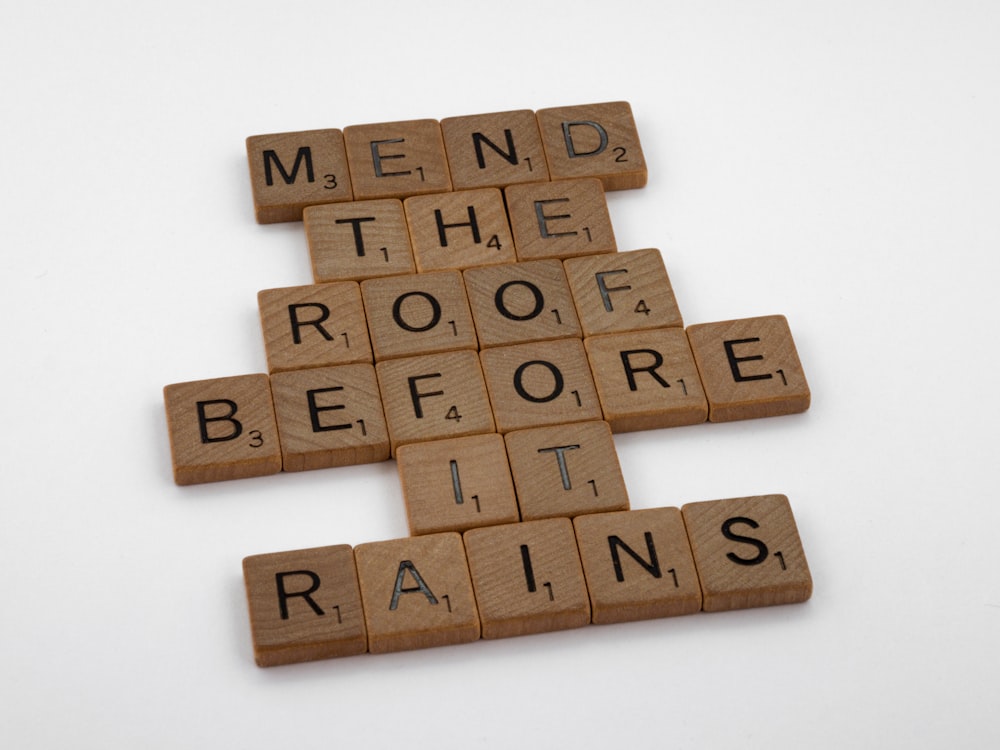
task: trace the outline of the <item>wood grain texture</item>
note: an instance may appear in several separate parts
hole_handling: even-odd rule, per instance
[[[495,433],[404,445],[397,450],[396,458],[410,533],[416,535],[449,531],[462,531],[477,527],[520,521],[518,507],[503,437]]]
[[[509,460],[522,517],[524,521],[554,517],[570,517],[584,514],[628,510],[629,498],[609,425],[601,421],[550,426],[511,432],[505,436]]]
[[[413,120],[348,126],[343,131],[347,156],[355,199],[402,198],[413,195],[451,191],[452,186],[439,122],[432,119]]]
[[[578,179],[554,182],[511,185],[504,190],[517,256],[520,261],[554,258],[560,259],[579,256],[615,252],[617,248],[603,187],[598,179]]]
[[[377,363],[376,368],[393,454],[403,444],[494,432],[494,420],[477,354],[473,351],[461,351],[388,360]]]
[[[786,317],[779,315],[693,325],[686,330],[709,403],[709,421],[718,422],[786,415],[803,412],[809,408],[811,396]]]
[[[258,294],[258,305],[269,372],[275,372],[333,365],[372,362],[372,350],[359,285],[355,282],[340,282],[329,284],[300,286],[262,290]]]
[[[622,101],[541,109],[536,114],[552,180],[585,177],[595,177],[601,180],[606,190],[641,188],[647,183],[647,168],[630,104]]]
[[[283,469],[287,471],[299,471],[386,461],[390,454],[390,443],[375,372],[371,364],[359,364],[276,373],[270,378],[281,446]]]
[[[402,201],[398,199],[380,199],[309,207],[303,211],[303,223],[309,250],[314,280],[318,283],[352,280],[359,281],[370,278],[411,273],[416,271]]]
[[[689,425],[705,422],[708,416],[708,405],[685,332],[680,327],[588,337],[584,342],[605,419],[614,433]]]
[[[392,358],[477,348],[475,328],[460,271],[450,270],[366,280],[360,284],[375,360],[380,361]]]
[[[368,648],[371,653],[383,653],[466,643],[477,640],[480,635],[480,622],[461,536],[457,532],[430,535],[362,544],[356,547],[355,554],[368,637]]]
[[[585,626],[590,623],[590,606],[572,525],[569,519],[559,518],[475,529],[465,532],[464,539],[482,625],[482,638],[487,639],[503,638]]]
[[[479,353],[498,432],[502,433],[532,427],[603,418],[599,401],[582,341],[572,338],[546,342],[536,342],[486,349]]]
[[[607,333],[683,326],[683,320],[660,251],[653,248],[604,255],[569,259],[563,263],[585,337]]]
[[[175,483],[186,485],[274,474],[281,470],[281,456],[268,376],[264,374],[251,374],[165,385],[164,399]]]
[[[691,503],[681,508],[698,573],[703,595],[703,610],[709,612],[801,602],[811,598],[812,581],[793,514],[786,495],[770,495]]]
[[[454,189],[459,190],[486,187],[503,187],[515,183],[547,181],[549,176],[534,112],[529,109],[445,118],[440,121]]]
[[[513,262],[517,259],[501,191],[495,187],[410,197],[403,202],[417,270],[423,272],[445,269],[459,269]]]
[[[582,336],[582,332],[561,261],[549,259],[468,269],[463,274],[470,306],[475,323],[480,348]]]
[[[344,544],[317,548],[249,556],[242,562],[255,660],[259,666],[264,667],[361,654],[367,652],[367,639],[364,618],[352,547]]]
[[[593,624],[603,624],[692,614],[701,611],[702,596],[698,578],[681,513],[678,508],[667,507],[580,516],[573,520],[591,602]]]
[[[253,136],[245,139],[256,220],[262,224],[281,222],[301,221],[305,206],[354,200],[342,131],[337,129],[325,129]]]

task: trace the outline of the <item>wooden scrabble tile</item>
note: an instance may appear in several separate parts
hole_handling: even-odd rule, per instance
[[[365,623],[352,548],[348,544],[250,556],[242,561],[255,659],[258,666],[265,667],[360,654],[367,652]]]
[[[698,578],[680,510],[670,507],[588,515],[575,518],[574,525],[591,602],[593,624],[603,624],[690,614],[700,612],[702,599]]]
[[[417,269],[421,272],[445,269],[457,269],[514,262],[516,258],[513,241],[501,192],[496,188],[479,189],[410,197],[403,202]]]
[[[602,182],[606,190],[641,188],[647,183],[647,169],[631,108],[627,101],[541,109],[536,114],[552,180],[583,177],[598,177]]]
[[[689,326],[687,333],[709,403],[709,421],[718,422],[792,414],[806,411],[810,404],[810,392],[787,321],[784,316],[776,315]]]
[[[481,628],[461,535],[451,532],[363,544],[356,546],[355,553],[368,637],[368,648],[371,653],[382,653],[472,642],[479,638]]]
[[[464,539],[482,625],[482,637],[486,640],[580,627],[590,623],[590,606],[571,521],[565,517],[473,529],[465,532]]]
[[[704,611],[717,611],[800,602],[807,600],[812,594],[812,581],[794,518],[787,497],[783,495],[766,495],[686,504],[681,508],[701,584]]]
[[[480,348],[563,338],[583,336],[561,262],[555,259],[543,260],[467,269],[463,274],[469,301],[477,332]]]
[[[629,510],[629,499],[609,426],[604,422],[596,421],[535,428],[508,433],[505,437],[510,465],[523,521],[545,518],[578,516],[582,514]]]
[[[584,342],[605,419],[616,433],[687,425],[705,422],[708,416],[708,405],[684,329],[667,328],[644,331],[609,334],[586,338]]]
[[[361,282],[361,290],[374,354],[376,361],[419,354],[478,348],[475,329],[460,271],[454,270],[372,279]]]
[[[329,284],[301,286],[263,290],[258,293],[258,303],[268,365],[270,373],[313,367],[364,362],[372,363],[372,351],[359,286],[356,282],[340,282]]]
[[[573,338],[546,342],[537,342],[485,349],[479,353],[498,432],[504,433],[530,427],[603,418],[582,340]]]
[[[311,259],[314,279],[317,283],[375,278],[416,272],[402,201],[398,199],[382,199],[309,207],[303,213],[303,221]]]
[[[280,439],[284,471],[299,471],[376,462],[389,459],[390,444],[375,372],[371,364],[364,363],[284,372],[272,375],[271,384]]]
[[[463,531],[470,528],[506,523],[518,522],[520,518],[503,437],[495,433],[403,445],[398,449],[396,457],[409,526],[410,534],[417,535],[447,531]]]
[[[432,119],[414,120],[349,126],[344,129],[345,145],[355,199],[402,198],[412,195],[450,191],[452,186],[439,122]]]
[[[392,455],[403,444],[494,432],[494,421],[478,357],[475,351],[460,351],[388,360],[377,363],[376,370],[391,441]]]
[[[569,259],[563,262],[585,337],[606,333],[683,326],[683,321],[659,249],[643,249],[607,255]]]
[[[565,258],[603,253],[614,253],[617,249],[604,191],[598,179],[580,179],[546,183],[534,183],[508,186],[504,191],[518,259],[523,261],[547,258]]]
[[[529,110],[512,111],[447,118],[440,120],[454,189],[460,190],[484,187],[502,187],[515,183],[547,181],[549,177],[534,111]]]
[[[299,221],[306,206],[353,200],[353,195],[345,150],[343,133],[337,128],[252,136],[246,139],[246,144],[256,219],[261,224],[280,222]]]
[[[177,484],[184,485],[274,474],[281,470],[281,456],[268,375],[253,374],[166,385],[164,389],[165,407],[172,455],[174,478]]]

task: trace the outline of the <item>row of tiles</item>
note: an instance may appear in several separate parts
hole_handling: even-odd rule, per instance
[[[584,626],[806,601],[812,594],[812,579],[788,499],[782,494],[690,503],[678,508],[657,508],[532,521],[362,544],[354,548],[343,545],[250,556],[242,561],[255,659],[261,667],[366,653],[382,653],[517,636]]]
[[[779,315],[730,321],[605,335],[583,339],[571,338],[500,347],[429,354],[365,363],[219,378],[167,385],[164,394],[175,481],[187,484],[385,460],[406,444],[496,432],[503,433],[549,425],[605,419],[616,432],[802,413],[810,404],[810,392],[785,318]]]
[[[349,201],[388,198],[584,177],[599,179],[606,190],[637,188],[646,185],[647,170],[631,107],[627,102],[620,101],[531,110],[519,110],[435,119],[422,119],[253,136],[247,138],[246,145],[257,222],[266,223],[300,220],[306,206]]]

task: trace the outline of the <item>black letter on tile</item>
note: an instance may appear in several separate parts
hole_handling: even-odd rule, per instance
[[[291,325],[293,341],[296,345],[302,343],[300,328],[304,326],[312,326],[328,341],[333,341],[334,337],[321,325],[323,321],[327,320],[330,315],[330,310],[325,304],[319,303],[301,303],[288,305],[288,312]],[[304,308],[314,308],[319,310],[319,317],[314,320],[299,320],[299,310]]]
[[[655,371],[663,364],[663,356],[658,352],[651,349],[638,349],[632,350],[620,351],[620,355],[629,385],[631,391],[637,391],[637,386],[635,376],[635,372],[646,372],[664,388],[670,387],[669,383]],[[653,356],[653,363],[645,367],[633,367],[631,360],[632,355],[637,355],[640,354],[647,354]]]
[[[285,620],[289,619],[287,600],[293,597],[302,597],[317,615],[324,615],[323,611],[310,595],[319,589],[320,583],[320,578],[315,572],[304,570],[281,572],[275,574],[281,619]],[[287,592],[284,581],[286,576],[307,576],[313,584],[304,591],[294,592]]]
[[[743,375],[739,368],[739,363],[747,361],[757,361],[765,359],[763,355],[756,355],[744,357],[737,357],[734,352],[734,346],[739,344],[759,342],[759,338],[755,337],[745,339],[731,340],[723,342],[733,377],[736,382],[740,382],[771,379],[772,375],[769,373],[754,375]]]
[[[242,422],[233,418],[237,410],[236,403],[228,399],[217,399],[219,400],[197,401],[197,407],[201,439],[202,443],[224,442],[239,437],[242,433]],[[228,421],[232,426],[232,430],[229,434],[212,437],[208,436],[208,422]],[[222,404],[229,407],[228,413],[220,416],[208,417],[206,413],[206,406]]]
[[[390,604],[389,610],[397,610],[400,595],[405,594],[419,592],[424,594],[430,604],[438,604],[438,601],[410,560],[405,560],[400,562],[395,585]],[[408,571],[417,584],[413,586],[406,588],[403,587],[404,575]]]
[[[738,523],[747,525],[754,529],[758,528],[759,524],[750,518],[742,517],[735,517],[726,520],[722,525],[721,530],[724,537],[728,540],[749,544],[757,548],[758,554],[752,558],[742,558],[731,552],[727,553],[726,557],[733,562],[741,565],[750,566],[757,565],[765,561],[768,556],[768,548],[763,542],[757,539],[737,534],[731,531],[731,526]]]
[[[624,575],[618,550],[619,546],[654,578],[661,578],[662,574],[655,549],[651,532],[646,531],[644,535],[649,556],[648,563],[616,535],[609,536],[608,540],[617,582],[624,582]]]
[[[517,394],[526,400],[535,403],[545,403],[550,402],[557,398],[562,392],[564,388],[564,380],[561,371],[553,364],[549,362],[541,360],[535,360],[526,362],[520,365],[514,373],[514,387]],[[540,365],[546,367],[552,373],[554,380],[553,388],[551,393],[545,396],[537,397],[530,394],[525,390],[522,382],[524,371],[532,365]]]
[[[516,321],[523,321],[532,319],[538,316],[542,311],[544,307],[544,297],[540,289],[535,285],[525,280],[512,280],[503,284],[497,289],[494,299],[495,305],[498,311],[506,318]],[[532,294],[535,302],[534,310],[525,315],[517,315],[509,310],[504,301],[504,295],[507,289],[515,285],[525,286]]]
[[[265,150],[263,154],[266,186],[274,186],[272,163],[277,169],[286,184],[293,184],[296,180],[300,166],[304,163],[306,168],[307,182],[314,182],[314,173],[310,147],[304,146],[298,149],[296,157],[291,174],[286,171],[274,150]]]
[[[496,144],[487,138],[480,132],[474,132],[472,135],[478,165],[480,169],[485,169],[486,167],[482,146],[484,142],[494,151],[512,165],[517,165],[518,161],[513,140],[511,129],[505,129],[504,131],[508,152],[504,151]]]

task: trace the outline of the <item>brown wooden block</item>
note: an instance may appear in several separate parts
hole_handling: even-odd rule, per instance
[[[481,351],[480,356],[498,432],[502,433],[537,426],[598,419],[603,417],[582,341],[574,338],[497,347]]]
[[[478,357],[475,351],[461,351],[388,360],[377,363],[376,370],[391,441],[392,455],[403,444],[494,432],[494,421]]]
[[[517,259],[501,191],[495,187],[412,197],[403,201],[417,269],[422,272],[445,269],[457,269],[513,262]]]
[[[246,141],[256,219],[261,224],[280,222],[300,221],[305,206],[353,200],[353,196],[342,131],[337,128],[307,131],[251,136]]]
[[[591,513],[628,510],[629,499],[609,426],[603,421],[550,426],[512,432],[505,436],[509,461],[523,521],[555,517],[568,517]]]
[[[464,539],[482,625],[482,637],[486,640],[580,627],[590,623],[589,601],[571,521],[565,517],[474,529],[465,532]]]
[[[367,652],[365,623],[352,548],[348,544],[250,556],[242,561],[255,659],[258,666],[265,667],[360,654]]]
[[[591,602],[593,624],[603,624],[691,614],[700,611],[703,598],[680,510],[670,507],[580,516],[573,520]]]
[[[311,259],[314,279],[317,283],[350,280],[360,281],[365,279],[411,273],[416,271],[402,201],[398,199],[382,199],[309,207],[303,213],[303,221]]]
[[[376,462],[389,459],[390,444],[375,372],[370,363],[276,373],[270,378],[280,438],[284,471],[299,471]]]
[[[585,337],[606,333],[683,326],[683,321],[660,251],[656,249],[643,249],[608,255],[569,259],[563,262]]]
[[[478,613],[461,536],[453,532],[362,544],[356,547],[355,553],[368,637],[368,648],[371,653],[382,653],[472,642],[479,638],[480,628]]]
[[[281,471],[281,456],[268,375],[253,374],[180,383],[164,386],[164,399],[172,455],[174,478],[177,484],[185,485],[273,474]]]
[[[547,181],[549,176],[534,111],[529,110],[512,111],[447,118],[440,120],[454,189],[460,190],[484,187],[502,187],[515,183]]]
[[[270,373],[313,367],[364,362],[372,363],[372,351],[359,286],[356,282],[340,282],[329,284],[301,286],[263,290],[258,293],[258,303],[268,365]]]
[[[374,354],[376,361],[419,354],[477,348],[477,337],[461,273],[455,270],[372,279],[361,282],[361,290]]]
[[[708,405],[684,329],[668,328],[643,331],[609,334],[588,338],[584,341],[605,419],[616,433],[704,423],[708,416]]]
[[[793,414],[808,410],[810,403],[810,392],[787,321],[783,315],[769,316],[694,325],[686,330],[709,403],[709,421],[720,422]]]
[[[598,179],[581,179],[546,183],[535,183],[509,186],[504,191],[518,259],[522,261],[549,258],[560,259],[579,256],[615,252],[617,248],[604,191]]]
[[[417,535],[447,531],[463,531],[470,528],[520,521],[518,507],[503,437],[495,433],[404,445],[399,448],[396,457],[409,526],[410,534]]]
[[[647,169],[631,108],[626,101],[541,109],[536,114],[552,180],[583,177],[595,177],[601,180],[606,190],[641,188],[647,183]]]
[[[807,600],[812,594],[812,581],[794,518],[787,497],[778,494],[685,504],[681,509],[702,588],[704,611],[717,611],[800,602]]]
[[[343,131],[354,196],[358,200],[382,198],[402,198],[412,195],[450,191],[452,187],[439,122],[431,119],[416,120],[348,126]]]
[[[550,259],[468,269],[463,274],[469,301],[476,327],[480,348],[581,336],[582,332],[561,261]]]

